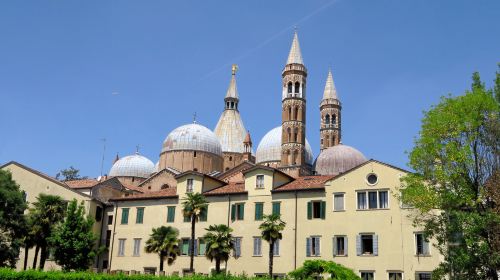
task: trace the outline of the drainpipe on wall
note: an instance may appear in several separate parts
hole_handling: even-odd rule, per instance
[[[297,207],[298,199],[298,193],[299,192],[295,191],[295,220],[294,245],[294,271],[297,267],[297,224],[297,219],[298,205]]]
[[[111,267],[113,255],[114,239],[116,232],[115,234],[116,225],[118,221],[117,214],[117,204],[115,201],[113,204],[115,208],[114,220],[113,229],[112,239],[111,244],[111,248],[109,252],[109,257],[108,268],[111,272]]]

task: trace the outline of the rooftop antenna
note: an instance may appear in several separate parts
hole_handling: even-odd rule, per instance
[[[103,166],[105,157],[106,145],[106,138],[101,138],[103,139],[99,139],[103,142],[103,150],[101,164],[100,176],[104,175],[103,174]]]
[[[197,114],[198,113],[194,112],[193,117],[193,123],[196,124],[197,123],[196,118],[197,118]]]

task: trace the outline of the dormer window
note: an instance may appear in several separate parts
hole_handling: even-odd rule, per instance
[[[191,178],[189,179],[187,179],[186,193],[192,193],[193,191],[193,179]]]
[[[258,189],[264,188],[264,175],[257,175],[256,178],[256,188],[260,188]]]

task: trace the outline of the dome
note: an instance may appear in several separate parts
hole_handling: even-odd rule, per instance
[[[315,169],[316,172],[321,175],[336,175],[347,171],[367,161],[365,157],[361,152],[354,148],[350,146],[340,144],[328,148],[322,151],[316,160]]]
[[[147,178],[153,173],[155,168],[154,163],[147,158],[137,153],[136,154],[123,157],[114,163],[110,170],[109,177],[124,176]]]
[[[168,135],[163,143],[162,153],[167,151],[184,150],[203,151],[222,156],[222,151],[221,144],[216,135],[209,129],[204,126],[194,123],[181,126],[175,129]]]
[[[257,148],[256,155],[256,162],[259,163],[271,161],[281,161],[281,145],[282,127],[278,126],[267,133],[262,139],[259,144]],[[313,163],[313,155],[311,147],[307,139],[306,138],[305,153],[305,160],[307,164],[312,165]]]
[[[154,172],[159,172],[160,171],[159,168],[159,161],[157,161],[154,167]]]
[[[238,111],[234,110],[224,110],[215,128],[214,132],[220,141],[222,147],[222,151],[225,152],[244,153],[244,147],[243,143],[247,132],[243,124],[242,120]]]

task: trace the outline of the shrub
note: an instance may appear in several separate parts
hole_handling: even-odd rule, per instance
[[[322,274],[329,274],[330,278],[336,280],[361,280],[359,276],[358,276],[350,269],[332,261],[316,260],[308,260],[304,262],[303,266],[289,273],[289,276],[295,279],[299,280],[305,279],[309,279],[313,278]]]

